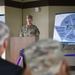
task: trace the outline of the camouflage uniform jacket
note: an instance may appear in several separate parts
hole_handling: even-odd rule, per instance
[[[34,25],[24,25],[21,30],[20,35],[21,37],[30,36],[35,36],[37,41],[39,39],[39,35],[40,33],[38,28]]]

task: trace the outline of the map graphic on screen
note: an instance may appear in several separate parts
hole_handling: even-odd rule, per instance
[[[62,14],[57,14],[55,15],[55,19],[54,30],[53,39],[60,41],[62,44],[67,45],[75,45],[75,13],[60,13]]]

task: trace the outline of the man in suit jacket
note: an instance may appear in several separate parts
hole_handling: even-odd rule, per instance
[[[22,67],[21,69],[21,67],[14,64],[8,61],[3,59],[0,57],[0,71],[0,75],[22,75],[23,69]],[[9,32],[9,28],[8,27],[4,22],[0,21],[0,56],[1,56],[4,51],[7,47],[8,43]]]

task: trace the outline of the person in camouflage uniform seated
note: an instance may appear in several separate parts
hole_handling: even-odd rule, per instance
[[[38,27],[32,24],[33,19],[32,15],[28,15],[27,14],[26,19],[27,24],[22,26],[21,32],[20,33],[20,37],[31,36],[35,36],[36,40],[39,40],[39,36],[40,32],[38,28],[36,28]]]
[[[64,52],[62,46],[62,44],[58,41],[51,39],[41,39],[43,40],[38,40],[38,41],[33,43],[26,48],[23,53],[25,58],[24,60],[26,61],[27,65],[31,72],[31,75],[71,75],[70,72],[69,68],[68,63],[64,56]]]

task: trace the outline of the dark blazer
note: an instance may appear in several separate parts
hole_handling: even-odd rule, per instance
[[[1,58],[0,59],[0,75],[22,75],[23,73],[23,68],[21,68],[21,67],[14,64],[8,61]]]

